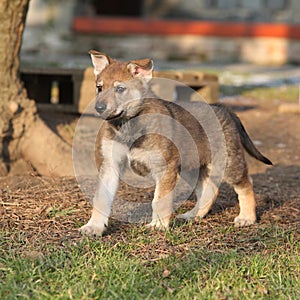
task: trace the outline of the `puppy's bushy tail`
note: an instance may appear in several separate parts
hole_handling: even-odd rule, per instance
[[[247,133],[243,125],[238,117],[233,113],[231,113],[231,115],[234,121],[235,122],[240,135],[242,144],[248,154],[260,161],[268,165],[273,165],[273,164],[270,160],[260,153],[258,149],[255,146]]]

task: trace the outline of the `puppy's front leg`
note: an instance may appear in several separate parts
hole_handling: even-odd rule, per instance
[[[86,224],[80,228],[81,233],[89,235],[94,235],[99,236],[103,233],[106,228],[108,223],[108,219],[110,214],[112,205],[116,192],[118,188],[120,175],[123,171],[124,167],[124,158],[123,151],[117,152],[113,148],[113,143],[103,143],[106,150],[103,152],[104,160],[101,167],[99,174],[99,179],[97,187],[93,201],[93,208],[91,217],[87,224]]]
[[[93,205],[92,214],[90,219],[87,224],[86,224],[80,228],[81,233],[89,235],[101,236],[106,227],[108,222],[108,217],[109,217],[113,200],[119,184],[119,172],[111,165],[106,162],[102,166],[99,176],[99,180],[95,194],[93,200]]]

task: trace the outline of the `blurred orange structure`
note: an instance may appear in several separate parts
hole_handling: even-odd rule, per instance
[[[239,22],[229,22],[207,21],[150,19],[122,17],[90,17],[81,16],[73,18],[73,31],[82,33],[115,34],[144,34],[167,35],[177,35],[186,34],[208,36],[231,37],[273,37],[295,39],[300,39],[300,25],[281,23],[261,23]]]

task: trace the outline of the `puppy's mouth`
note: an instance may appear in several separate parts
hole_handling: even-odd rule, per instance
[[[123,117],[124,113],[123,109],[121,112],[115,115],[110,115],[105,118],[107,121],[112,121]]]

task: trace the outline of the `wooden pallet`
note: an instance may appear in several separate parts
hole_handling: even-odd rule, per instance
[[[81,86],[84,79],[84,70],[80,69],[45,68],[35,68],[21,68],[20,72],[21,80],[22,80],[30,98],[35,100],[39,109],[46,110],[52,110],[66,112],[78,112],[81,90]]]
[[[93,68],[82,69],[38,68],[23,68],[21,71],[21,77],[28,91],[29,97],[36,100],[37,104],[40,109],[49,109],[58,111],[75,112],[83,112],[88,104],[95,98],[95,81]],[[218,77],[215,75],[201,72],[191,71],[154,71],[154,78],[164,78],[160,81],[154,80],[153,89],[156,94],[163,99],[171,101],[181,100],[194,101],[203,100],[209,103],[217,103],[219,95],[219,88]]]
[[[170,94],[166,95],[164,99],[169,100],[184,100],[197,101],[201,100],[210,103],[214,103],[218,102],[219,94],[219,86],[218,77],[215,75],[201,72],[197,71],[154,71],[154,77],[162,78],[171,79],[172,83],[169,84],[170,88],[169,90],[163,88],[159,88],[157,93],[161,96],[162,92]],[[175,99],[173,99],[175,94]]]

